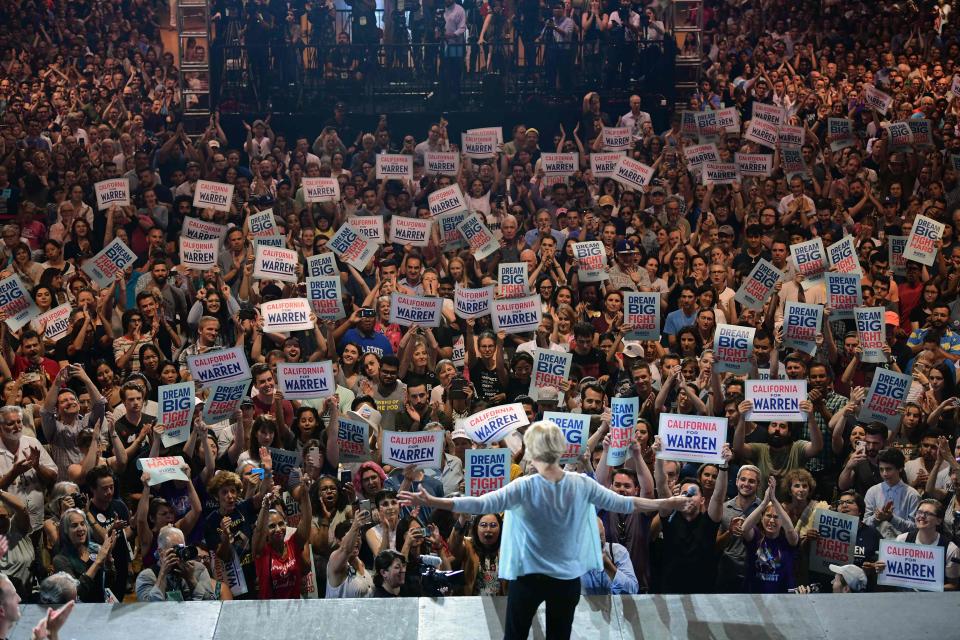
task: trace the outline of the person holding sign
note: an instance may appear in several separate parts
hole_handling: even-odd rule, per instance
[[[744,521],[742,534],[747,553],[745,588],[748,593],[784,593],[797,585],[794,573],[794,558],[799,541],[799,536],[790,518],[776,497],[777,482],[775,476],[769,476],[767,492],[760,504]]]
[[[802,468],[810,458],[814,457],[824,448],[823,435],[816,425],[813,403],[806,399],[800,402],[800,410],[807,415],[811,441],[794,439],[794,430],[789,423],[773,421],[767,424],[767,443],[745,443],[746,413],[752,411],[754,403],[750,400],[743,400],[738,407],[740,414],[733,440],[733,449],[739,459],[752,462],[760,469],[763,477],[780,476],[793,469]]]
[[[920,502],[914,516],[916,530],[896,536],[896,541],[925,545],[944,547],[945,572],[944,577],[944,591],[952,591],[957,590],[960,583],[960,548],[941,530],[944,519],[944,505],[936,499],[925,499]],[[877,573],[882,573],[885,568],[885,562],[878,562]]]
[[[301,597],[302,582],[304,573],[303,548],[309,543],[312,524],[312,502],[310,498],[311,477],[303,473],[299,486],[292,491],[299,501],[300,520],[294,536],[286,536],[286,517],[274,507],[280,502],[276,493],[269,493],[264,496],[253,534],[253,555],[256,568],[260,599],[297,599]],[[261,458],[268,458],[270,453],[261,449]]]
[[[551,422],[541,421],[530,426],[523,437],[527,458],[538,473],[515,480],[502,488],[477,498],[436,498],[422,489],[417,493],[401,492],[398,497],[407,504],[479,514],[506,511],[506,536],[501,545],[501,559],[498,569],[500,579],[510,580],[504,638],[511,639],[527,638],[533,618],[540,604],[546,600],[546,636],[550,638],[569,638],[575,609],[580,597],[580,575],[602,567],[599,539],[597,535],[595,508],[628,513],[638,510],[697,508],[694,499],[682,496],[656,500],[637,497],[627,498],[602,487],[588,477],[563,471],[558,462],[568,447],[561,428]]]

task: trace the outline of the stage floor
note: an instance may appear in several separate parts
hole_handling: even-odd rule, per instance
[[[958,638],[960,599],[955,593],[888,593],[880,594],[755,596],[751,595],[646,596],[582,597],[576,612],[573,637],[594,640],[618,640],[686,638],[718,640],[803,639],[848,640],[888,638]],[[505,598],[458,598],[437,599],[375,599],[127,604],[119,606],[79,604],[61,634],[62,640],[241,640],[267,638],[282,640],[315,640],[321,638],[388,637],[392,640],[430,639],[481,640],[502,637]],[[25,640],[45,609],[25,605],[21,621],[10,636],[11,640]],[[545,639],[542,606],[530,638]]]

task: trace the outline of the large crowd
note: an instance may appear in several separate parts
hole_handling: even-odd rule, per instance
[[[500,127],[502,138],[488,159],[464,154],[457,124],[439,117],[424,131],[397,131],[384,116],[372,131],[358,129],[342,102],[311,138],[289,139],[265,117],[246,124],[246,138],[227,138],[215,114],[199,138],[187,137],[178,121],[177,66],[160,44],[149,3],[0,3],[2,155],[0,166],[0,292],[25,291],[34,304],[0,324],[0,547],[0,595],[44,603],[436,595],[507,595],[519,566],[549,574],[549,562],[500,548],[540,462],[556,462],[528,432],[549,412],[590,416],[584,447],[563,473],[641,500],[634,514],[599,509],[590,552],[562,569],[581,568],[579,594],[886,590],[880,548],[888,539],[943,548],[943,589],[955,589],[959,578],[957,481],[960,425],[956,364],[960,357],[960,206],[957,56],[960,46],[947,3],[705,3],[705,77],[694,98],[658,127],[635,95],[624,113],[609,113],[599,93],[584,95],[581,117],[552,132],[531,121]],[[863,308],[883,308],[882,347],[861,344],[864,329],[832,307],[824,278],[794,261],[795,246],[818,237],[825,247],[850,237]],[[324,254],[333,258],[343,313],[328,320],[315,307],[306,330],[265,329],[264,305],[307,296],[309,269]],[[404,219],[431,220],[431,193],[459,186],[463,213],[493,236],[497,249],[485,252],[434,221],[423,243],[391,241]],[[660,431],[664,414],[725,418],[725,443],[712,463],[672,459]],[[250,376],[230,415],[208,420],[212,386],[195,380],[197,357],[235,347]],[[535,329],[497,332],[490,313],[466,318],[457,292],[492,286],[494,299],[535,296]],[[746,389],[756,379],[807,382],[800,421],[754,421]],[[442,432],[443,452],[437,465],[387,464],[384,445],[391,432]],[[851,559],[827,568],[812,569],[824,515],[835,512],[858,522]],[[508,486],[484,499],[467,498],[471,449],[508,449]],[[278,364],[323,363],[334,371],[335,393],[285,399]],[[629,129],[626,158],[650,170],[640,185],[596,173],[590,156],[605,152],[618,126]],[[911,376],[894,420],[862,418],[880,371]],[[660,339],[635,339],[623,305],[629,292],[659,293]],[[180,438],[158,420],[163,387],[191,381],[192,420]],[[468,427],[470,416],[511,403],[521,405],[526,425],[487,442]],[[181,241],[200,228],[217,230],[215,267],[193,270],[182,263]],[[753,330],[746,373],[730,373],[715,335],[730,326]],[[265,224],[296,259],[291,278],[272,278],[259,268]],[[543,352],[572,354],[564,379],[530,396],[534,364]],[[787,325],[796,302],[816,308],[823,318],[808,348],[791,341]],[[895,239],[912,237],[919,220],[940,222],[926,259],[902,259]],[[344,229],[377,229],[371,217],[383,220],[361,264],[330,241]],[[396,322],[399,299],[442,299],[437,323]],[[758,265],[773,265],[779,278],[755,306],[736,295]],[[638,398],[629,443],[615,442],[612,408],[617,398]],[[379,154],[410,156],[413,174],[403,179],[377,179]],[[202,180],[231,186],[225,207],[194,206]],[[130,203],[98,206],[96,183],[125,179]],[[304,178],[333,178],[339,197],[319,203],[305,193]],[[102,251],[120,246],[130,253],[121,273],[104,281]],[[595,240],[602,247],[600,268],[587,277],[575,246]],[[360,456],[342,451],[344,423],[365,425]],[[543,154],[578,153],[570,172],[548,172]],[[508,287],[498,276],[510,264],[525,266],[525,290]],[[427,159],[451,151],[459,167],[428,174]],[[761,144],[761,119],[780,142]],[[0,309],[22,309],[15,298],[0,295]]]

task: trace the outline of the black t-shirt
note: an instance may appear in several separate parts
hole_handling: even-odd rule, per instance
[[[253,528],[255,524],[257,513],[252,501],[247,499],[237,503],[236,508],[228,515],[231,520],[230,531],[232,546],[242,568],[247,587],[247,593],[255,595],[257,591],[256,571],[252,551]],[[214,553],[220,542],[220,535],[219,531],[223,515],[217,510],[208,515],[204,523],[204,544],[210,552]]]
[[[704,512],[691,521],[687,521],[679,512],[661,519],[663,534],[663,573],[660,590],[664,593],[709,593],[714,589],[717,565],[716,540],[719,523],[715,522]]]
[[[580,367],[581,371],[583,377],[590,377],[599,378],[608,374],[608,365],[606,357],[598,348],[593,348],[587,353],[582,355],[573,350],[572,352],[572,363]]]
[[[504,392],[495,368],[490,370],[481,362],[477,362],[469,369],[470,373],[470,378],[476,389],[479,398],[483,400],[488,401],[498,394]]]
[[[130,561],[129,547],[121,537],[124,535],[122,531],[118,531],[118,538],[112,549],[112,556],[114,563],[114,578],[112,584],[106,585],[113,590],[118,599],[122,599],[126,589],[126,580],[129,573]],[[116,521],[130,523],[130,511],[124,502],[118,499],[113,499],[104,510],[99,510],[93,502],[89,500],[89,510],[98,524],[108,531]]]
[[[150,445],[149,437],[142,441],[138,450],[131,455],[125,468],[118,476],[118,495],[129,495],[138,491],[143,487],[140,479],[142,472],[137,465],[137,459],[149,457]],[[152,425],[156,422],[156,418],[143,414],[139,424],[133,425],[125,415],[116,421],[115,428],[121,442],[125,447],[129,447],[135,440],[143,426],[148,424]]]

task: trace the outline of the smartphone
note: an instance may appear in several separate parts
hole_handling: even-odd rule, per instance
[[[251,475],[255,475],[258,476],[262,481],[265,476],[265,472],[264,468],[254,468],[250,470]]]
[[[857,443],[857,447],[856,449],[858,454],[862,454],[865,453],[866,447],[866,443],[863,439]]]
[[[364,318],[375,318],[375,313],[373,309],[364,308],[359,311],[359,317]]]
[[[368,512],[372,511],[372,507],[370,499],[364,499],[360,501],[359,506],[360,511],[366,511]]]
[[[424,538],[428,538],[431,536],[431,532],[429,528],[425,527],[421,529],[421,534]]]
[[[352,473],[348,470],[342,470],[340,474],[340,482],[344,484],[350,484],[352,480]]]

